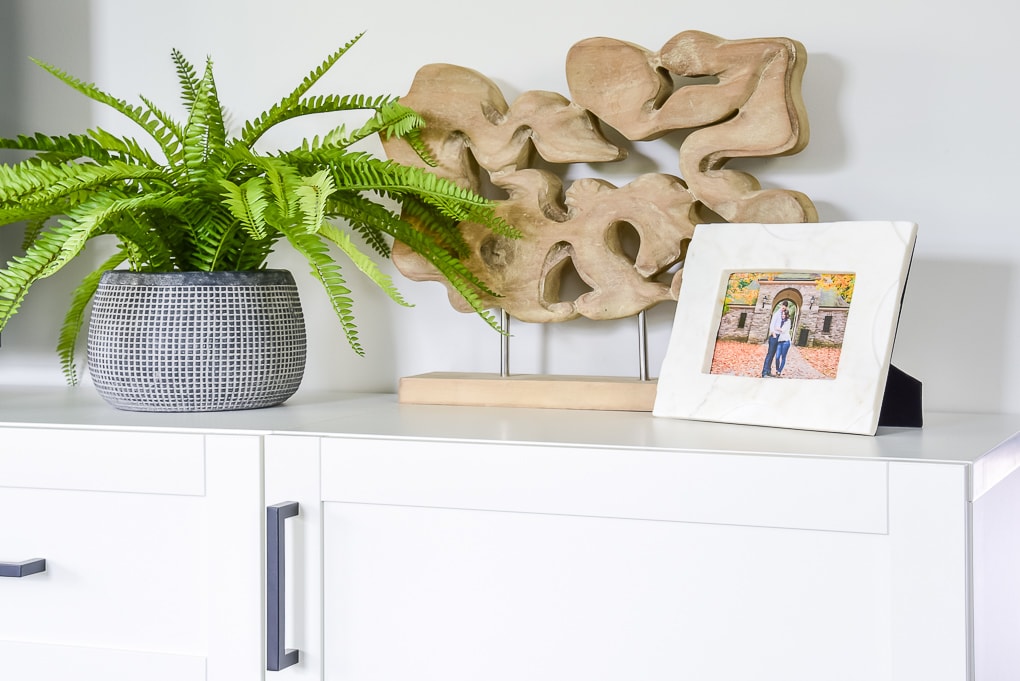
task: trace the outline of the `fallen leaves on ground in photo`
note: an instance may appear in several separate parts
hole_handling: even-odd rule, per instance
[[[750,343],[720,340],[716,344],[711,369],[712,374],[760,377],[767,349],[767,343]],[[839,347],[802,347],[792,346],[790,350],[783,378],[831,379],[836,377],[841,350]]]

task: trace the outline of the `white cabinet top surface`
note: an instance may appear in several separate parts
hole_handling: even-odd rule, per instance
[[[72,427],[172,431],[278,433],[399,439],[524,443],[554,446],[620,447],[670,451],[696,451],[905,460],[992,464],[1012,470],[1020,464],[1020,415],[996,414],[926,413],[924,428],[880,428],[876,437],[668,419],[647,413],[482,407],[461,407],[399,404],[395,395],[387,394],[299,392],[285,404],[267,409],[230,412],[155,414],[117,410],[104,403],[88,385],[77,388],[0,386],[0,426]]]

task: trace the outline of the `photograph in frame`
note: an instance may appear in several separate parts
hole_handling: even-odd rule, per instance
[[[688,250],[672,333],[660,373],[653,415],[664,417],[873,435],[877,429],[899,315],[917,231],[915,223],[877,221],[785,224],[699,224]]]
[[[852,273],[782,272],[734,272],[729,275],[710,368],[712,374],[803,380],[831,380],[837,376],[844,334],[851,307],[856,275]]]

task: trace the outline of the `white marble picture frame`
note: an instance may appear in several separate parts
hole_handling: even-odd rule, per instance
[[[688,250],[673,328],[659,377],[653,416],[871,435],[876,433],[903,294],[917,232],[914,222],[852,222],[783,224],[710,224],[697,226]],[[835,379],[822,380],[777,379],[710,373],[729,278],[732,272],[813,272],[854,273],[856,278]]]

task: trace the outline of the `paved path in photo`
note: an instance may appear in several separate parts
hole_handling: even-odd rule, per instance
[[[828,378],[809,364],[803,357],[796,346],[791,346],[788,352],[782,378],[813,379],[824,379]]]
[[[767,350],[767,343],[747,343],[740,341],[724,341],[717,342],[711,370],[711,373],[760,378],[762,367]],[[830,378],[809,363],[805,358],[800,347],[792,346],[788,352],[787,359],[782,378],[813,379],[825,379]]]

